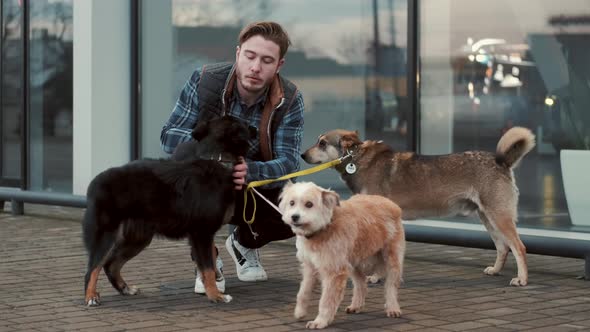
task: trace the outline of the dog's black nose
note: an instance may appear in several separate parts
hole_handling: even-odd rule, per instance
[[[297,214],[293,214],[291,217],[292,221],[295,223],[297,223],[299,221],[300,217],[301,216]]]
[[[301,158],[305,160],[305,154],[304,153],[300,155]]]

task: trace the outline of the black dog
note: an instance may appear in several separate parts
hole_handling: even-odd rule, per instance
[[[207,296],[212,301],[231,302],[231,296],[222,294],[216,287],[215,278],[214,235],[224,223],[228,222],[234,212],[235,192],[232,177],[232,167],[239,157],[246,154],[248,147],[248,139],[256,134],[245,124],[235,118],[221,117],[198,125],[191,134],[195,140],[180,144],[174,160],[146,160],[134,161],[120,167],[111,168],[97,175],[89,185],[87,193],[87,205],[83,225],[83,239],[89,256],[85,284],[85,303],[89,306],[100,305],[100,298],[96,289],[99,272],[103,268],[114,289],[125,295],[138,293],[137,287],[127,285],[120,273],[123,265],[149,245],[154,235],[158,234],[173,239],[188,238],[199,270],[202,274]]]

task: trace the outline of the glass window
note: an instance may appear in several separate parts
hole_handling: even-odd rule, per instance
[[[73,88],[72,84],[73,76],[73,42],[72,0],[54,0],[52,1],[30,1],[30,37],[29,41],[30,53],[29,59],[30,77],[30,89],[29,93],[30,107],[29,125],[30,129],[30,144],[29,165],[30,189],[63,192],[72,192],[72,122]]]
[[[305,102],[305,134],[302,148],[312,145],[320,133],[337,128],[358,130],[362,138],[376,138],[384,140],[397,148],[407,147],[406,128],[406,50],[407,0],[358,1],[354,0],[313,1],[309,0],[287,1],[173,0],[169,9],[164,1],[144,1],[142,11],[143,24],[142,31],[142,81],[143,147],[144,155],[153,156],[160,154],[159,132],[169,115],[184,84],[194,70],[205,64],[223,61],[234,61],[238,34],[245,24],[258,20],[273,20],[282,24],[289,34],[292,42],[281,74],[296,84],[303,94]],[[345,194],[349,193],[332,169],[305,178],[310,181],[341,190]]]
[[[0,186],[20,186],[21,176],[21,135],[22,101],[23,69],[22,62],[23,56],[22,23],[21,9],[17,0],[1,1],[2,9],[1,23],[2,27],[2,38],[0,46],[1,53],[0,62],[0,82],[1,86],[0,95],[1,146],[0,181]]]
[[[420,2],[420,82],[421,88],[420,111],[420,149],[422,153],[437,154],[476,149],[494,151],[501,134],[514,125],[530,128],[537,137],[537,147],[527,155],[515,173],[520,192],[519,213],[519,224],[534,227],[564,229],[590,232],[590,227],[570,220],[564,190],[559,156],[562,149],[589,149],[590,139],[590,20],[579,13],[589,13],[590,3],[586,0],[525,0],[519,1],[428,0]]]

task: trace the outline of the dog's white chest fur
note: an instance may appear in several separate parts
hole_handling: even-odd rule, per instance
[[[321,260],[321,253],[315,251],[310,250],[307,240],[302,236],[297,236],[296,241],[297,257],[300,262],[307,262],[311,264],[316,267],[320,264]]]
[[[325,248],[318,249],[318,248],[311,249],[309,240],[302,236],[297,236],[296,243],[297,253],[297,257],[300,262],[306,262],[310,264],[316,268],[327,267],[332,264],[336,265],[340,263],[335,261],[334,261],[336,256],[346,260],[346,254],[335,255],[337,253],[330,252],[326,252]],[[335,259],[338,261],[341,259]]]

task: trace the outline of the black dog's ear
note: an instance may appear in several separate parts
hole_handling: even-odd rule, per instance
[[[248,126],[249,136],[250,139],[253,139],[257,138],[258,133],[258,129],[256,127],[252,126]]]
[[[207,122],[205,121],[200,121],[195,127],[192,132],[192,136],[194,140],[200,141],[201,139],[207,135],[209,126]]]

